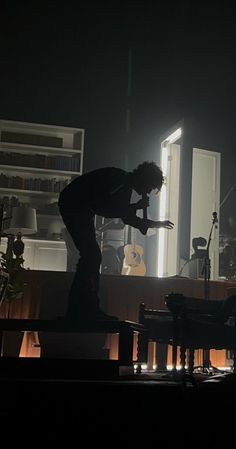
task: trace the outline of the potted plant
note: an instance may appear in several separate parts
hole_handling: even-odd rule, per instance
[[[15,256],[15,257],[7,252],[5,253],[1,251],[1,257],[0,261],[2,270],[3,270],[9,274],[9,281],[6,290],[5,296],[5,300],[11,303],[13,300],[22,298],[24,289],[24,282],[22,273],[25,269],[23,267],[24,260],[22,256]]]
[[[11,246],[9,244],[6,253],[0,251],[0,264],[2,270],[9,274],[9,280],[6,289],[4,297],[2,303],[2,307],[1,316],[4,318],[14,318],[14,311],[13,313],[13,317],[11,316],[12,312],[12,306],[15,301],[23,298],[24,288],[24,282],[23,271],[25,270],[23,267],[24,260],[22,255],[14,254],[12,250],[10,250]],[[4,355],[11,356],[19,356],[22,341],[22,337],[23,337],[21,332],[10,332],[4,334]],[[14,236],[8,236],[12,242],[14,242]]]

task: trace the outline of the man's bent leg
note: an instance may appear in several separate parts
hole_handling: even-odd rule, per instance
[[[77,268],[71,287],[68,300],[67,318],[72,319],[78,319],[83,321],[100,320],[108,319],[113,320],[117,319],[116,317],[108,315],[100,309],[99,305],[100,299],[98,294],[99,288],[99,279],[100,275],[99,273],[101,261],[101,252],[99,246],[90,233],[90,239],[84,238],[79,245],[80,251],[80,257]]]

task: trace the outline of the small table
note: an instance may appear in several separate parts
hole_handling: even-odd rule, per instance
[[[28,319],[0,319],[0,343],[1,357],[3,352],[3,335],[4,331],[23,331],[21,332],[33,331],[65,333],[99,333],[110,334],[114,333],[119,334],[118,362],[120,366],[131,366],[133,363],[133,353],[134,335],[135,333],[144,332],[144,325],[130,321],[109,320],[90,322],[92,323],[79,323],[75,321],[70,321],[62,319],[52,320]]]

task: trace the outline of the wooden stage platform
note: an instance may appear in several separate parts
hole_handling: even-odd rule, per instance
[[[179,293],[192,297],[204,298],[204,283],[203,279],[195,280],[183,277],[158,278],[152,277],[101,275],[100,295],[103,309],[108,313],[116,316],[121,320],[138,321],[139,303],[144,302],[150,308],[166,309],[163,296],[172,292]],[[0,316],[3,318],[7,316],[11,318],[30,319],[54,320],[65,315],[68,294],[74,273],[68,272],[25,270],[25,291],[23,299],[14,301],[8,311],[6,303],[1,309]],[[39,357],[41,349],[38,337],[34,332],[27,332],[19,344],[19,335],[14,336],[20,346],[17,350],[21,357]],[[210,281],[210,299],[219,299],[226,298],[229,288],[236,288],[236,281]],[[109,354],[109,359],[114,360],[118,359],[118,336],[114,334],[108,336],[100,342]],[[217,355],[213,350],[212,354],[212,365],[221,366],[227,364],[225,351],[218,351]],[[7,339],[9,342],[8,349],[8,355],[15,355],[9,335],[5,341],[7,346]],[[51,348],[55,348],[57,343],[52,341]],[[134,361],[136,356],[136,350],[134,346]],[[168,364],[171,359],[171,354],[168,355]],[[62,339],[57,345],[62,346]]]

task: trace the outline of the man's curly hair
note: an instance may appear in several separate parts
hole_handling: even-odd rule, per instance
[[[138,178],[143,185],[147,184],[151,185],[153,189],[157,189],[160,190],[163,184],[164,180],[164,178],[162,170],[159,166],[157,166],[155,162],[147,162],[147,161],[140,164],[139,164],[137,168],[133,170],[134,175]]]

